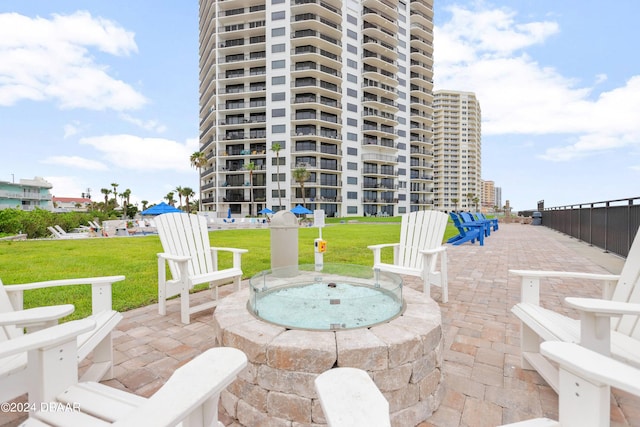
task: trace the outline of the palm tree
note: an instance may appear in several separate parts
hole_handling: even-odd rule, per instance
[[[250,196],[249,207],[250,210],[249,215],[251,216],[253,212],[253,196],[252,192],[253,182],[253,172],[256,168],[256,164],[253,162],[249,162],[249,163],[245,165],[245,169],[249,171]]]
[[[182,209],[182,201],[183,193],[182,195],[183,187],[181,186],[176,186],[175,190],[174,190],[177,194],[179,198],[179,208]]]
[[[189,213],[190,211],[190,198],[194,196],[195,192],[191,188],[187,187],[183,187],[182,192],[182,196],[186,197],[185,198],[186,209],[185,212]]]
[[[475,194],[470,192],[465,195],[467,199],[467,205],[472,207],[473,199],[475,196]],[[469,210],[471,210],[470,208]]]
[[[163,198],[166,199],[168,203],[170,206],[174,206],[175,202],[175,199],[173,198],[175,193],[174,192],[170,192]]]
[[[303,200],[303,207],[306,203],[304,187],[304,183],[310,178],[310,173],[305,167],[300,167],[293,170],[292,175],[294,180],[300,184],[301,191]]]
[[[143,200],[141,201],[142,207],[142,209],[143,211],[147,209],[147,206],[149,202],[147,200]]]
[[[108,196],[111,192],[111,190],[106,188],[103,188],[100,190],[103,195],[104,193],[104,211],[107,212],[108,208]]]
[[[273,143],[271,147],[271,151],[275,152],[276,156],[277,181],[278,193],[279,207],[282,208],[281,195],[280,183],[279,164],[280,164],[279,159],[279,153],[281,149],[282,151],[282,145],[279,143]]]
[[[474,206],[476,211],[478,211],[478,208],[480,199],[477,197],[473,197],[472,202],[473,200]]]
[[[457,198],[452,198],[451,201],[452,202],[454,203],[454,211],[455,211],[459,210],[457,209],[457,205],[459,201],[459,199]]]
[[[123,213],[125,220],[127,217],[127,210],[130,203],[130,200],[131,190],[127,188],[121,195],[123,198]]]
[[[196,151],[190,156],[190,160],[192,167],[196,167],[198,170],[198,174],[199,192],[200,196],[199,199],[202,199],[201,194],[201,168],[206,165],[207,159],[205,153],[200,151]],[[202,210],[201,202],[199,205],[199,210]]]
[[[117,207],[117,187],[120,185],[116,183],[114,183],[109,184],[113,187],[113,191],[112,192],[114,196],[115,204]]]

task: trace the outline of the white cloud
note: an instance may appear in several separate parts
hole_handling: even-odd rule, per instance
[[[127,122],[131,123],[141,128],[149,131],[153,131],[158,133],[162,133],[166,131],[166,126],[160,123],[156,120],[150,120],[144,121],[127,114],[122,113],[124,114],[120,114],[120,118]]]
[[[548,21],[519,24],[515,22],[516,13],[505,9],[470,10],[454,5],[448,9],[452,14],[452,19],[444,25],[438,29],[434,39],[437,44],[434,54],[436,62],[440,65],[448,63],[458,63],[464,61],[476,60],[481,57],[488,58],[506,57],[510,56],[516,51],[542,42],[550,36],[558,32],[559,28],[557,23]],[[445,43],[444,47],[441,42]]]
[[[195,172],[190,163],[190,155],[198,149],[197,139],[190,139],[183,143],[161,138],[145,138],[132,135],[122,134],[118,135],[107,135],[80,139],[80,144],[91,146],[103,154],[104,160],[117,167],[139,171],[153,171],[170,170],[180,172]]]
[[[608,79],[608,76],[606,74],[602,73],[596,75],[596,79],[595,83],[598,84],[604,82]]]
[[[77,12],[70,15],[52,15],[51,19],[27,17],[16,13],[0,13],[0,106],[10,106],[24,99],[36,101],[53,100],[62,108],[84,108],[94,110],[112,109],[119,111],[139,108],[146,103],[145,97],[128,84],[109,75],[107,67],[96,63],[89,49],[96,49],[107,54],[120,56],[138,52],[133,33],[106,19],[92,17],[88,12]]]
[[[44,179],[52,184],[51,194],[57,197],[81,197],[82,193],[86,192],[86,188],[82,187],[80,183],[81,180],[74,176],[48,176]]]
[[[444,89],[475,92],[481,104],[483,120],[483,135],[518,134],[567,134],[567,146],[550,148],[541,157],[547,160],[564,161],[631,144],[640,143],[640,123],[635,116],[640,109],[640,76],[631,78],[626,85],[593,97],[594,87],[580,87],[575,79],[564,76],[555,68],[542,66],[527,54],[526,48],[544,43],[560,30],[557,23],[549,21],[519,23],[515,13],[504,9],[486,9],[472,10],[456,6],[449,9],[452,14],[451,20],[435,29],[434,43],[435,67],[435,90]],[[606,80],[606,74],[597,75],[594,86]]]
[[[63,130],[64,128],[64,134],[63,138],[66,139],[79,133],[80,131],[77,121],[72,124],[68,124],[64,125]]]
[[[640,124],[637,119],[637,113],[640,109],[640,75],[629,80],[625,86],[601,94],[599,98],[589,106],[589,111],[583,117],[584,123],[583,128],[584,134],[579,135],[576,142],[562,147],[550,148],[540,157],[547,160],[556,161],[570,160],[574,158],[595,154],[599,152],[627,146],[640,144]]]
[[[81,169],[99,171],[108,170],[107,166],[103,163],[93,160],[84,158],[77,156],[52,156],[41,161],[40,163],[57,165],[67,167],[71,167]]]

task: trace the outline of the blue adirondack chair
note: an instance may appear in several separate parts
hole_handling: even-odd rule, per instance
[[[467,224],[459,218],[457,214],[451,211],[449,214],[455,226],[458,230],[459,234],[447,240],[447,243],[450,243],[454,245],[459,245],[470,240],[473,245],[477,239],[482,247],[484,243],[484,227],[482,224],[476,223]]]
[[[497,231],[499,227],[497,218],[487,218],[483,213],[479,212],[477,212],[476,215],[479,219],[490,221],[493,231]]]
[[[464,224],[472,224],[470,226],[474,224],[477,226],[478,224],[482,226],[484,231],[484,236],[489,238],[491,231],[491,226],[490,221],[486,220],[479,220],[472,215],[471,213],[467,212],[460,212],[459,214]]]

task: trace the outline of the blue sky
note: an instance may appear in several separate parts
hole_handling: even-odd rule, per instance
[[[100,189],[118,183],[118,190],[132,189],[132,201],[158,202],[177,186],[198,188],[196,172],[189,164],[189,155],[198,149],[198,6],[196,0],[159,2],[114,0],[99,2],[60,0],[54,2],[41,0],[20,1],[0,1],[0,181],[41,176],[53,183],[55,196],[77,196],[90,187],[94,198],[101,201]],[[618,0],[606,4],[597,0],[435,1],[435,89],[475,91],[483,112],[483,179],[493,180],[515,209],[531,209],[543,198],[547,207],[639,196],[640,160],[640,57],[636,54],[640,31],[635,21],[640,14],[640,1]]]

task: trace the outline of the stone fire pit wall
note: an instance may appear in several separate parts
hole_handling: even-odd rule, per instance
[[[389,402],[392,425],[400,427],[414,426],[427,419],[439,406],[444,392],[442,382],[443,339],[440,308],[432,299],[415,290],[406,287],[402,290],[407,307],[403,314],[389,322],[366,328],[332,331],[316,331],[292,330],[262,321],[250,314],[245,306],[249,296],[248,288],[223,299],[214,312],[215,333],[219,344],[244,350],[250,362],[237,380],[221,394],[221,408],[241,426],[280,426],[327,425],[314,386],[314,380],[318,374],[335,367],[356,367],[367,371]]]

